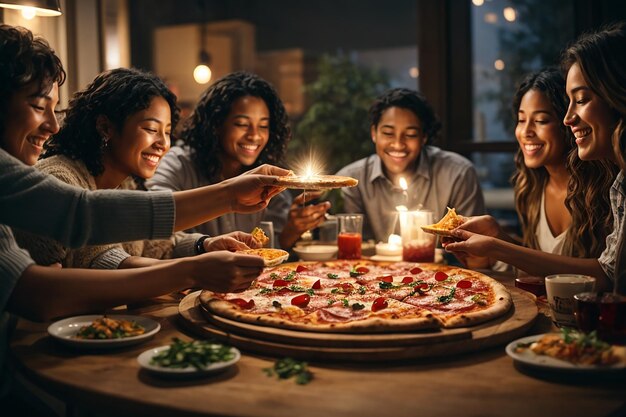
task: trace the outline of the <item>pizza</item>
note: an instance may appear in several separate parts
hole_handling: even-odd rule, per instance
[[[243,322],[276,327],[317,332],[353,332],[357,333],[386,332],[471,326],[503,315],[512,307],[512,298],[503,285],[480,273],[460,268],[431,264],[377,262],[360,260],[352,261],[309,262],[285,264],[275,268],[267,268],[252,284],[249,289],[239,293],[217,293],[206,290],[200,294],[201,305],[211,314]]]
[[[348,187],[353,187],[358,185],[358,180],[352,177],[332,175],[312,175],[308,176],[292,175],[278,177],[277,181],[275,185],[292,189],[318,190]]]
[[[455,209],[448,207],[446,215],[438,222],[434,224],[421,227],[423,231],[433,234],[444,236],[452,236],[451,231],[461,225],[465,220],[465,218],[457,214]]]
[[[277,266],[282,263],[290,257],[288,252],[280,249],[262,248],[256,249],[249,249],[238,251],[236,252],[239,253],[259,256],[263,258],[265,267]]]

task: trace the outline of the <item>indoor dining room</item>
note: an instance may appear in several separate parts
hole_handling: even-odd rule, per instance
[[[308,3],[280,0],[0,0],[0,414],[4,416],[221,416],[244,417],[307,416],[516,416],[626,417],[626,3],[620,0],[325,0]]]

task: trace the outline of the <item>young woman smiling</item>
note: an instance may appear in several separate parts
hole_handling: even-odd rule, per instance
[[[603,189],[604,195],[609,195],[613,217],[612,231],[606,239],[606,247],[598,258],[576,258],[549,254],[513,245],[493,237],[482,235],[468,223],[454,231],[454,236],[464,241],[447,244],[447,250],[454,252],[465,252],[475,255],[486,254],[525,270],[534,275],[545,275],[559,273],[580,273],[597,277],[598,290],[610,289],[624,264],[624,211],[626,207],[626,182],[624,178],[624,153],[626,143],[626,26],[622,23],[582,36],[565,51],[562,62],[566,74],[566,91],[570,101],[564,122],[574,134],[580,164],[569,163],[573,180],[568,201],[581,200],[588,203],[590,190],[581,186],[582,175],[595,175],[599,173],[589,171],[585,165],[587,161],[601,161],[622,168],[610,189]],[[605,227],[600,221],[596,227]]]
[[[70,184],[91,190],[102,189],[135,189],[133,178],[146,179],[153,175],[161,159],[170,148],[170,135],[178,120],[178,110],[175,97],[158,77],[137,70],[120,68],[102,73],[85,89],[76,93],[71,101],[62,127],[46,145],[43,160],[36,165],[40,170]],[[196,255],[198,242],[202,235],[179,232],[167,240],[150,240],[98,246],[91,246],[79,249],[69,249],[54,241],[23,233],[16,233],[17,242],[29,251],[38,264],[47,265],[59,262],[65,267],[111,269],[153,265],[159,259]],[[245,249],[249,245],[256,247],[256,241],[248,234],[236,233],[226,238],[202,239],[202,250],[207,251],[221,249]]]
[[[513,99],[513,110],[517,119],[515,135],[520,147],[515,158],[517,170],[512,179],[514,186],[516,206],[522,227],[524,246],[546,252],[590,258],[599,256],[604,248],[612,219],[606,190],[615,177],[617,170],[614,164],[598,161],[587,161],[584,166],[585,170],[594,174],[575,178],[591,197],[584,206],[570,214],[568,205],[580,204],[567,195],[568,185],[572,179],[567,166],[568,154],[572,164],[579,164],[573,133],[562,124],[568,105],[564,78],[557,69],[547,69],[528,75],[521,83]],[[518,243],[503,231],[491,216],[481,216],[469,219],[461,229],[471,230],[513,243]]]
[[[278,164],[282,162],[291,134],[285,109],[274,88],[267,82],[256,75],[244,72],[235,72],[224,77],[208,88],[202,96],[181,134],[186,146],[173,148],[164,159],[153,178],[145,184],[152,190],[184,190],[218,182],[240,174],[263,163]],[[297,196],[292,203],[288,193],[274,198],[265,211],[253,214],[228,214],[196,227],[192,231],[213,235],[239,230],[250,231],[262,221],[272,221],[281,247],[286,249],[291,247],[304,232],[318,226],[324,219],[324,215],[331,205],[327,202],[301,207],[305,203],[303,195]],[[320,196],[320,193],[306,193],[307,201]]]

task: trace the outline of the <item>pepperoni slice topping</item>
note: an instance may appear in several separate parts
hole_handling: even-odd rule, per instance
[[[296,269],[297,274],[298,273],[310,270],[308,268],[302,265],[298,265]]]
[[[436,281],[443,281],[447,279],[448,277],[449,276],[445,273],[441,271],[438,271],[435,275],[434,277]]]
[[[402,281],[403,284],[408,284],[414,281],[413,277],[407,276],[403,278]]]
[[[361,266],[362,267],[357,267],[355,271],[360,274],[365,274],[369,272],[369,269],[365,267]]]
[[[291,299],[291,304],[300,308],[304,307],[308,305],[310,301],[310,296],[307,294],[301,294]]]
[[[464,289],[469,288],[472,286],[472,282],[469,280],[468,280],[465,279],[458,282],[457,281],[456,287]]]
[[[385,275],[387,276],[378,277],[379,280],[385,282],[389,283],[393,283],[393,276],[391,275]]]
[[[314,282],[311,288],[314,289],[321,289],[321,280],[318,279],[315,283]]]
[[[253,299],[247,301],[241,298],[234,298],[236,299],[227,300],[230,302],[236,305],[242,309],[252,309],[255,305],[255,303]]]
[[[410,273],[416,275],[414,274],[418,274],[424,271],[422,269],[418,267],[415,267],[410,270]]]
[[[285,287],[289,286],[289,282],[285,280],[281,279],[278,279],[273,282],[273,286],[274,288],[279,287]]]
[[[388,303],[385,298],[386,297],[379,297],[374,300],[371,309],[374,312],[384,309],[388,307]]]

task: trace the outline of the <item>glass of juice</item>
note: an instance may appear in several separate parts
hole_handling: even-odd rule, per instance
[[[338,234],[337,238],[338,252],[338,259],[361,259],[361,254],[362,234],[363,218],[363,214],[344,214],[338,216]]]
[[[609,343],[621,345],[626,345],[626,296],[613,293],[605,293],[585,292],[574,295],[574,315],[579,329],[586,333],[596,331],[599,338]]]
[[[412,262],[434,262],[436,238],[434,235],[424,232],[420,227],[433,224],[433,212],[428,210],[417,210],[413,211],[400,212],[400,219],[401,233],[403,249],[402,253],[403,261]]]

